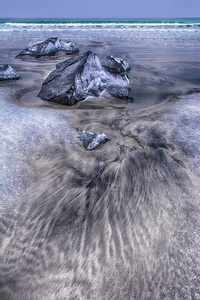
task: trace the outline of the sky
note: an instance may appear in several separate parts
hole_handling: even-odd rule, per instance
[[[0,12],[0,17],[3,18],[57,18],[157,18],[196,17],[200,17],[200,0],[5,0],[1,1]]]

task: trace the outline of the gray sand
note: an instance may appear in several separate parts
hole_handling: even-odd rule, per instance
[[[3,300],[57,300],[94,299],[103,300],[112,299],[143,300],[200,299],[200,274],[198,266],[200,262],[199,217],[200,213],[199,158],[200,140],[199,136],[200,128],[199,58],[190,50],[176,48],[172,51],[170,46],[158,48],[126,45],[126,48],[114,43],[103,47],[96,46],[92,50],[102,57],[106,53],[112,54],[127,60],[133,68],[130,75],[134,104],[108,97],[101,101],[93,99],[71,108],[39,100],[36,96],[42,81],[55,66],[56,59],[49,62],[33,62],[17,61],[9,58],[16,71],[24,75],[18,82],[2,84],[1,93],[2,125],[2,175],[3,191],[1,203],[1,289],[0,294]],[[76,127],[92,132],[103,131],[112,140],[92,152],[87,152],[77,138]],[[89,43],[83,45],[84,50],[92,47]]]

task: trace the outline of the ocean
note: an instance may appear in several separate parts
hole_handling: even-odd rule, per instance
[[[0,22],[6,26],[4,27],[13,26],[28,26],[32,25],[37,26],[44,26],[48,24],[51,24],[58,27],[62,26],[66,28],[70,27],[74,28],[75,26],[79,26],[83,28],[88,27],[89,28],[93,27],[94,28],[104,28],[108,27],[119,28],[125,27],[123,28],[146,27],[160,27],[164,28],[175,27],[189,27],[191,28],[200,27],[200,18],[178,18],[144,19],[91,19],[93,18],[87,19],[62,19],[60,18],[56,19],[50,18],[52,19],[41,18],[43,19],[39,19],[29,18],[31,19],[23,18],[1,18]]]
[[[26,38],[26,33],[28,33],[30,38],[34,38],[36,33],[38,38],[43,38],[45,34],[58,35],[62,37],[81,39],[84,38],[90,39],[97,38],[98,40],[107,39],[112,40],[116,39],[133,40],[138,41],[136,40],[156,41],[163,42],[172,40],[175,41],[186,40],[192,42],[200,42],[200,18],[196,18],[192,19],[187,19],[0,19],[0,37],[7,45],[6,40],[10,38],[16,42],[16,45],[22,39]]]

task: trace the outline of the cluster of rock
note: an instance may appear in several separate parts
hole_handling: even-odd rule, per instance
[[[20,75],[17,73],[16,72],[10,65],[0,65],[0,79],[1,81],[6,80],[10,80],[15,79],[15,80],[20,78]]]
[[[130,68],[128,64],[124,61],[110,56],[107,57],[103,65],[101,63],[97,55],[90,51],[87,52],[64,61],[58,64],[55,70],[51,72],[47,79],[43,82],[41,90],[38,95],[41,99],[67,105],[72,105],[85,99],[89,96],[98,97],[104,91],[115,97],[127,100],[129,92],[129,81],[127,73]]]
[[[50,38],[42,42],[36,43],[24,49],[21,53],[16,56],[16,58],[19,58],[26,55],[32,56],[38,58],[42,56],[50,56],[55,55],[56,52],[61,51],[65,52],[67,55],[71,55],[79,52],[79,50],[76,44],[70,41],[64,40],[65,39],[54,38]]]
[[[111,56],[107,56],[103,64],[100,61],[96,54],[90,51],[89,51],[79,55],[77,55],[58,64],[57,63],[56,69],[52,71],[43,83],[40,91],[38,95],[41,99],[67,105],[72,105],[85,99],[90,96],[99,97],[104,91],[117,98],[129,99],[129,83],[128,72],[131,68],[125,60]],[[56,52],[61,51],[67,54],[75,54],[79,52],[78,47],[72,42],[56,38],[50,38],[45,41],[33,44],[22,51],[16,58],[19,58],[25,56],[32,56],[36,58],[43,56],[48,56],[55,55]],[[101,132],[92,133],[77,128],[79,136],[78,137],[86,150],[91,150],[95,149],[100,145],[110,140],[105,133]],[[0,80],[19,79],[20,77],[10,65],[2,65],[0,68]]]

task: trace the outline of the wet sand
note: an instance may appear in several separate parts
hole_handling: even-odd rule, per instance
[[[112,54],[127,60],[131,66],[130,80],[131,94],[135,102],[131,103],[109,97],[99,100],[91,99],[69,108],[53,103],[42,101],[36,97],[42,82],[54,67],[58,60],[43,62],[26,62],[9,57],[9,61],[22,76],[21,80],[2,84],[1,92],[2,122],[3,187],[1,233],[1,296],[3,300],[68,299],[120,299],[140,300],[181,299],[200,299],[200,275],[199,271],[200,255],[199,222],[200,208],[199,162],[200,154],[200,111],[199,106],[200,96],[199,67],[200,61],[194,53],[168,47],[154,48],[134,47],[117,44],[99,43],[92,42],[82,45],[82,51],[91,49],[102,58],[105,53]],[[103,131],[112,140],[93,151],[87,152],[77,138],[76,126],[89,131]],[[12,50],[14,55],[18,50]]]
[[[129,75],[131,88],[130,95],[134,98],[133,109],[151,106],[162,102],[169,97],[179,94],[183,94],[191,90],[199,89],[200,85],[200,56],[198,47],[190,47],[186,44],[182,42],[174,44],[174,41],[168,41],[164,44],[158,41],[152,41],[147,44],[146,41],[118,41],[111,40],[99,41],[91,40],[73,39],[80,49],[80,53],[90,50],[97,54],[102,62],[108,54],[125,59],[131,65],[131,70]],[[12,65],[21,75],[22,79],[17,82],[17,91],[23,89],[26,94],[35,90],[35,96],[31,95],[27,95],[25,101],[20,97],[18,99],[29,106],[32,101],[33,105],[40,100],[35,97],[40,90],[42,82],[55,67],[57,63],[70,57],[65,55],[59,57],[55,56],[50,59],[40,58],[39,60],[31,58],[25,60],[15,59],[15,56],[29,43],[25,41],[19,45],[23,48],[11,48],[11,43],[9,49],[1,49],[0,63],[7,63]],[[24,88],[27,87],[26,93]]]

